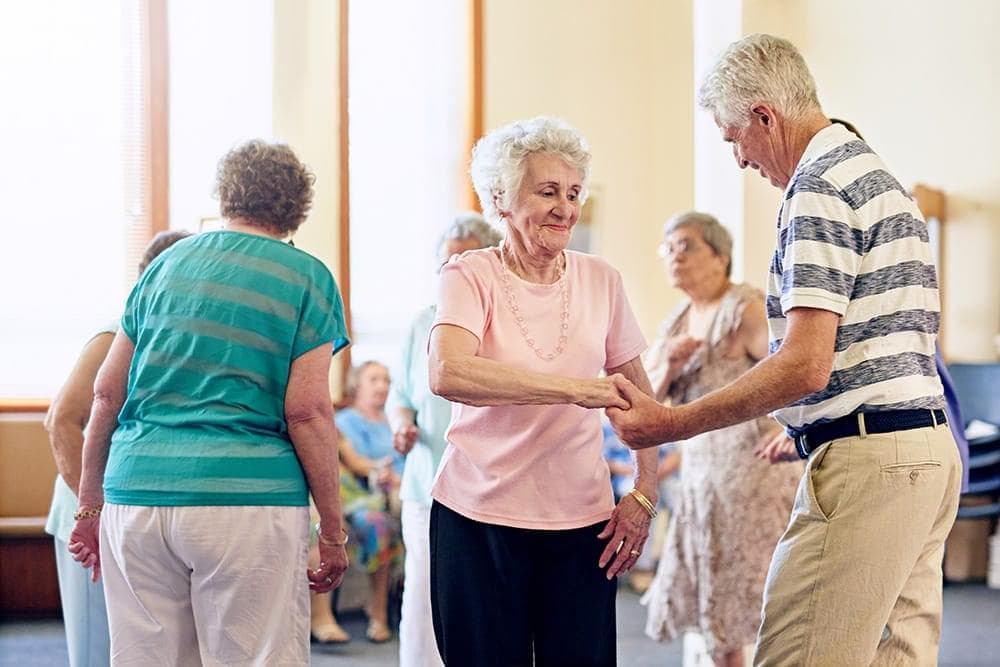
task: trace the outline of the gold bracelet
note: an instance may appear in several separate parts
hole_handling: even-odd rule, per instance
[[[320,523],[316,522],[315,527],[316,534],[319,542],[327,546],[345,546],[349,541],[349,534],[341,526],[340,531],[343,533],[344,537],[343,541],[339,542],[331,539],[323,534]]]
[[[633,488],[629,493],[640,505],[647,513],[652,520],[657,514],[656,508],[652,503],[642,492],[635,488]]]
[[[103,506],[102,504],[101,506],[86,508],[80,508],[74,513],[73,518],[76,522],[82,519],[96,518],[100,516]]]
[[[649,513],[652,518],[658,513],[655,506],[640,490],[633,488],[633,497],[637,499]]]

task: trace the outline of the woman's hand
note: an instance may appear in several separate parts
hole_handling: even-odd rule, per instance
[[[99,537],[100,529],[100,516],[78,520],[68,539],[68,550],[73,554],[73,558],[85,568],[93,570],[91,580],[95,582],[99,581],[101,570]]]
[[[573,403],[581,407],[590,408],[604,408],[613,407],[626,410],[630,407],[630,403],[624,398],[625,394],[632,385],[623,375],[617,373],[605,377],[592,380],[581,380],[577,383],[578,387],[578,397]]]
[[[669,369],[667,377],[671,380],[676,379],[685,365],[704,343],[686,334],[672,337],[668,339],[665,344],[665,350]]]
[[[379,487],[387,491],[393,488],[398,488],[401,481],[392,464],[392,460],[388,457],[376,461],[375,465],[376,475],[376,482]]]
[[[633,496],[627,494],[617,505],[603,531],[598,535],[598,539],[610,539],[599,560],[599,565],[602,569],[610,563],[606,575],[609,580],[631,570],[642,551],[648,537],[652,518]]]
[[[677,415],[678,408],[665,407],[634,387],[630,387],[625,390],[631,408],[623,410],[613,407],[607,409],[606,413],[614,429],[622,442],[631,449],[638,450],[656,446],[666,442],[682,439],[682,434],[679,429]]]
[[[775,463],[799,460],[799,456],[793,440],[782,430],[778,432],[771,437],[763,439],[759,445],[755,448],[754,453],[757,457],[768,461],[773,464]]]
[[[348,567],[349,563],[345,545],[330,545],[320,540],[319,544],[320,562],[318,568],[314,570],[307,570],[310,590],[317,593],[326,593],[338,587],[341,583]]]
[[[393,434],[393,446],[396,451],[405,456],[411,451],[417,441],[418,431],[416,426],[412,422],[400,426]]]

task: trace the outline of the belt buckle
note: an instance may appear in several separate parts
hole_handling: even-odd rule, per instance
[[[806,433],[802,433],[794,438],[794,443],[798,454],[802,460],[808,459],[809,453]]]

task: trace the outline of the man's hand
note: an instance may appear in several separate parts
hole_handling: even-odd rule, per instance
[[[767,460],[771,463],[778,463],[782,462],[795,461],[800,459],[793,440],[783,431],[779,431],[773,437],[763,440],[754,451],[756,457]]]
[[[412,422],[401,426],[393,433],[393,446],[396,451],[405,456],[411,451],[417,441],[418,431],[417,427]]]
[[[675,420],[673,414],[674,410],[661,405],[630,383],[619,388],[631,407],[625,410],[614,407],[607,408],[606,413],[611,423],[622,442],[634,450],[657,446],[665,442],[677,439],[673,427]]]

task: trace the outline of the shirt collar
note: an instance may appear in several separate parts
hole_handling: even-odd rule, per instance
[[[819,131],[811,138],[798,162],[785,191],[785,198],[787,198],[788,192],[795,180],[795,175],[801,171],[811,162],[837,147],[849,142],[858,140],[857,136],[838,123],[833,123]]]

